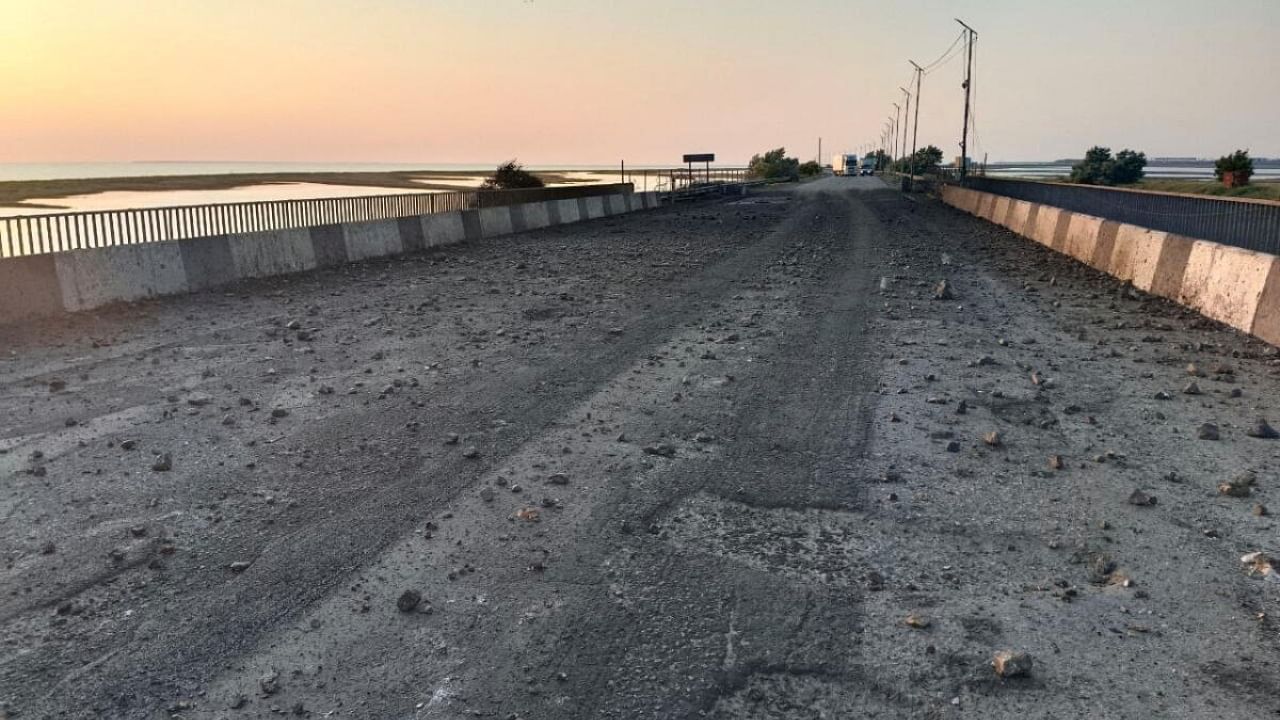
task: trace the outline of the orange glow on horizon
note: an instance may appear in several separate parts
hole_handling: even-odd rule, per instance
[[[386,0],[356,3],[327,0],[222,0],[0,0],[0,162],[181,160],[484,162],[518,157],[529,163],[671,163],[686,151],[714,151],[726,162],[743,162],[752,153],[782,144],[802,159],[814,156],[819,135],[830,153],[875,140],[908,72],[907,55],[930,60],[954,39],[953,22],[929,0],[904,0],[890,8],[865,0],[811,0],[800,7],[761,1],[602,3],[597,0]],[[1135,1],[1120,7],[1031,6],[1007,0],[972,0],[968,20],[980,27],[978,109],[981,144],[1001,159],[1065,157],[1095,143],[1144,148],[1150,155],[1207,153],[1222,148],[1251,147],[1257,155],[1280,154],[1268,117],[1280,116],[1280,98],[1264,92],[1248,112],[1224,114],[1213,111],[1246,91],[1247,74],[1215,72],[1216,51],[1202,40],[1229,26],[1239,66],[1279,67],[1280,51],[1270,37],[1280,26],[1280,2],[1242,5],[1230,20],[1190,0]],[[961,100],[956,62],[926,80],[920,139],[954,156]],[[1081,56],[1076,32],[1098,27],[1090,52]],[[1135,55],[1131,31],[1162,40]]]

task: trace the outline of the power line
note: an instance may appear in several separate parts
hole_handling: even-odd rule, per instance
[[[941,69],[962,52],[967,46],[961,45],[952,50],[944,57],[934,64],[925,68],[926,75]]]
[[[934,62],[924,66],[923,70],[926,72],[946,60],[951,51],[956,48],[957,44],[964,38],[966,33],[961,32],[944,53],[936,60]]]

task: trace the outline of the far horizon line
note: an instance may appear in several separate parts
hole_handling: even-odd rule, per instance
[[[620,169],[620,163],[580,162],[524,162],[515,157],[502,160],[459,162],[381,160],[299,160],[245,159],[238,160],[180,159],[83,160],[0,160],[1,166],[82,165],[178,165],[184,164],[235,165],[257,164],[268,165],[382,165],[403,166],[407,170],[419,169],[430,170],[431,166],[464,169],[480,169],[497,166],[515,160],[525,167],[547,170],[568,169]],[[1083,158],[988,160],[985,165],[1051,165],[1078,162]],[[1147,158],[1149,163],[1192,162],[1214,162],[1217,158],[1188,156],[1152,156]],[[687,163],[672,161],[664,163],[644,162],[626,162],[627,167],[638,169],[662,169],[683,167]],[[1255,162],[1280,162],[1280,156],[1259,155],[1253,158]],[[712,167],[737,167],[747,165],[745,161],[741,163],[713,162]],[[971,158],[971,163],[982,164],[978,159]]]

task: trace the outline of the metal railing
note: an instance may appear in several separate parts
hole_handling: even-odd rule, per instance
[[[1124,223],[1261,252],[1280,254],[1280,202],[1168,193],[1070,184],[971,176],[964,183],[965,187],[1002,196],[1048,205]]]
[[[731,184],[740,184],[752,181],[746,168],[682,168],[627,170],[624,176],[638,191],[657,191],[664,194],[695,192],[700,189]]]
[[[151,208],[41,214],[0,218],[0,258],[54,253],[76,250],[345,223],[380,220],[550,200],[558,200],[633,192],[633,186],[628,183],[505,190],[486,190],[227,203]]]

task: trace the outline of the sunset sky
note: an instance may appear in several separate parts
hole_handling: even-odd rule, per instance
[[[956,15],[978,28],[977,100],[978,148],[996,161],[1079,156],[1092,143],[1145,150],[1150,155],[1216,156],[1246,146],[1256,155],[1280,156],[1280,0],[975,0],[951,3],[932,0],[352,0],[0,0],[0,162],[187,160],[490,162],[516,156],[530,164],[672,163],[684,152],[713,151],[726,163],[742,163],[754,152],[783,144],[798,157],[811,158],[822,135],[824,154],[874,141],[911,73],[907,58],[926,64],[943,53],[959,33]],[[925,78],[919,140],[958,155],[962,63],[960,57]]]

